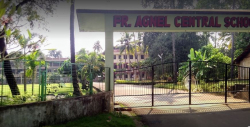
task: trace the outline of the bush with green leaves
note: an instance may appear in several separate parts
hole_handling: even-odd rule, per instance
[[[60,77],[61,77],[59,73],[49,73],[48,75],[48,79],[49,83],[60,83]]]
[[[190,50],[190,54],[188,55],[189,59],[190,62],[191,60],[191,73],[195,76],[199,83],[202,80],[208,81],[212,80],[216,80],[221,79],[224,77],[226,69],[225,71],[225,68],[226,64],[230,63],[231,59],[220,52],[219,49],[214,48],[211,44],[208,45],[203,47],[197,51],[195,51],[192,47]],[[188,74],[189,74],[189,63],[187,62],[183,63],[181,63],[181,67],[179,69],[179,77],[183,77]],[[182,78],[178,78],[179,81],[182,81]]]
[[[27,103],[36,102],[40,100],[40,97],[39,97],[35,95],[25,94],[23,95],[16,95],[12,97],[7,97],[2,99],[2,104],[0,105],[11,105],[22,104]]]

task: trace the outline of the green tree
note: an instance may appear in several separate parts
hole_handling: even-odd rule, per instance
[[[238,9],[248,9],[250,8],[250,4],[249,0],[229,0],[225,1],[211,0],[199,0],[196,8],[201,9],[233,9],[231,10]],[[224,38],[226,40],[231,41],[229,45],[231,49],[231,65],[233,65],[234,58],[235,54],[235,43],[234,45],[235,37],[235,32],[230,32],[232,33],[222,33],[221,39],[222,38]],[[233,66],[231,66],[231,78],[233,75]],[[232,39],[227,39],[229,38],[228,34],[229,36],[230,34]]]
[[[47,56],[55,58],[59,58],[62,57],[62,52],[60,50],[53,49],[49,50],[49,51]]]
[[[68,75],[66,76],[71,76],[72,66],[71,62],[70,61],[72,60],[69,59],[67,60],[66,60],[61,64],[61,68],[60,66],[57,71],[58,71],[59,74]]]
[[[223,77],[226,70],[225,69],[225,64],[229,64],[231,60],[231,58],[227,56],[226,56],[222,53],[221,53],[219,49],[213,47],[212,44],[208,44],[210,45],[204,46],[200,49],[196,51],[192,48],[190,50],[190,54],[188,55],[189,59],[192,63],[191,65],[192,71],[192,75],[193,73],[196,77],[196,78],[200,80],[205,79],[208,81],[210,76],[211,77],[221,78]],[[188,73],[189,75],[189,65],[186,61],[185,63],[182,63],[182,65],[180,68],[180,73],[179,71],[180,77],[185,77]],[[182,78],[179,79],[182,80]],[[213,76],[210,75],[215,75]]]
[[[180,0],[158,0],[160,1],[152,0],[142,0],[142,5],[144,8],[149,7],[150,7],[152,4],[154,9],[188,9],[193,8],[193,0],[184,0],[186,1]],[[173,74],[175,84],[177,82],[177,78],[175,77],[177,77],[176,58],[176,40],[178,35],[175,34],[177,33],[170,33],[171,37],[172,45],[172,53],[173,69],[174,73]]]
[[[90,66],[94,67],[93,68],[93,80],[96,76],[101,75],[103,78],[103,72],[105,69],[104,67],[105,63],[104,56],[101,54],[97,54],[96,52],[92,52],[88,53],[84,50],[86,49],[81,49],[76,56],[76,62],[79,66],[78,67],[78,77],[80,80],[82,84],[82,89],[86,89],[86,81],[89,80]],[[83,65],[81,67],[81,63],[85,64]]]
[[[38,11],[42,11],[46,14],[51,14],[53,13],[54,5],[58,3],[61,0],[49,0],[51,1],[43,0],[30,0],[14,1],[10,1],[0,0],[0,13],[1,23],[0,30],[0,50],[1,58],[4,62],[4,71],[6,78],[7,81],[10,87],[13,96],[14,95],[20,95],[15,78],[11,70],[11,68],[7,50],[8,50],[6,45],[8,44],[12,44],[15,42],[11,42],[7,37],[18,31],[20,27],[15,26],[17,25],[21,26],[23,25],[18,24],[19,21],[24,19],[25,20],[29,23],[31,27],[34,27],[34,22],[43,22],[45,18],[38,14]],[[16,20],[12,20],[12,17],[15,17]]]
[[[236,59],[240,54],[244,53],[243,52],[246,48],[246,47],[250,45],[250,33],[242,32],[240,32],[240,34],[239,32],[235,38],[236,43],[235,44],[235,51],[234,55]]]
[[[143,43],[143,33],[138,32],[138,38],[136,41],[135,37],[135,33],[133,31],[133,35],[132,33],[134,40],[134,41],[130,43],[132,43],[132,47],[134,52],[134,55],[136,60],[136,64],[131,63],[132,67],[137,67],[138,69],[139,70],[140,70],[141,63],[140,62],[138,59],[139,55],[138,57],[138,53],[140,53],[144,54],[144,55],[148,53],[148,49],[147,48]],[[141,81],[142,79],[141,75],[141,71],[139,71],[139,80]],[[134,75],[135,77],[136,72],[135,70]]]
[[[40,65],[41,67],[41,65],[45,65],[45,63],[42,52],[38,51],[36,51],[26,56],[26,66],[28,66],[27,70],[25,75],[28,77],[31,77],[32,79],[32,96],[34,93],[34,80],[36,76],[36,72],[37,68],[36,67]]]
[[[117,40],[121,42],[120,50],[120,54],[122,54],[124,51],[126,56],[124,59],[125,59],[125,68],[127,65],[126,60],[128,57],[129,61],[129,65],[131,68],[130,64],[131,64],[130,57],[131,53],[132,55],[134,51],[133,46],[131,42],[131,41],[133,34],[129,34],[128,32],[125,32],[120,40]]]
[[[95,43],[93,47],[94,51],[96,51],[98,54],[102,49],[102,48],[100,44],[100,41],[99,41],[95,42]]]

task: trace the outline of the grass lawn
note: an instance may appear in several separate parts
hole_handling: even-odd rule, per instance
[[[104,113],[102,114],[101,114],[93,116],[82,117],[82,118],[72,121],[69,122],[64,124],[51,126],[45,126],[48,127],[134,127],[136,126],[132,118],[128,116],[122,114]]]
[[[225,90],[225,81],[221,81],[217,82],[203,83],[195,85],[193,83],[191,86],[192,92],[193,90],[198,88],[198,89],[203,91],[201,92],[224,92]],[[188,90],[183,83],[175,85],[172,83],[159,83],[161,84],[156,84],[155,87],[160,88],[173,89],[184,90]],[[227,84],[228,88],[235,85],[236,84],[248,84],[248,82],[246,81],[228,81]]]
[[[73,94],[73,87],[72,83],[65,83],[64,87],[60,88],[59,86],[60,85],[55,83],[53,84],[47,85],[47,89],[46,93],[48,94],[52,94],[56,95],[59,94],[63,94],[67,95],[69,94]],[[8,85],[0,85],[0,96],[12,96],[11,91]],[[34,84],[34,90],[33,94],[35,95],[39,95],[39,84]],[[26,94],[27,94],[31,95],[32,93],[32,84],[27,84],[27,89]],[[22,84],[18,84],[18,87],[21,95],[24,95],[24,85]],[[84,95],[89,91],[84,90],[82,90],[82,92]],[[81,83],[79,83],[80,88],[82,87]]]

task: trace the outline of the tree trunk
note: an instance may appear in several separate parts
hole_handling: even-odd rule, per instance
[[[173,75],[174,83],[177,84],[177,74],[176,63],[175,50],[175,40],[176,38],[175,33],[172,33],[172,48],[173,52],[172,50],[173,56]]]
[[[232,32],[231,35],[232,39],[232,43],[231,54],[231,74],[230,75],[232,81],[233,78],[233,74],[234,68],[233,64],[235,63],[233,63],[234,59],[234,32]]]
[[[74,90],[73,94],[76,96],[81,96],[82,94],[79,87],[77,79],[76,69],[75,64],[75,52],[74,37],[74,13],[75,9],[74,6],[75,0],[71,0],[70,15],[70,43],[71,55],[72,71],[72,77]]]
[[[12,72],[12,70],[11,65],[9,60],[4,60],[4,73],[7,81],[9,85],[10,89],[12,93],[12,95],[20,95],[20,94],[15,78]],[[5,43],[4,38],[5,40],[4,36],[3,38],[0,38],[0,53],[4,53],[3,52],[6,46]],[[1,58],[3,58],[9,54],[7,52],[6,49],[4,55],[2,54]],[[6,35],[5,34],[5,32],[1,32],[3,33],[0,36]]]
[[[232,43],[231,54],[231,72],[230,77],[232,81],[233,78],[233,72],[234,68],[233,64],[234,58],[234,32],[232,32],[231,35],[232,39]],[[233,11],[235,7],[235,0],[233,2]]]
[[[138,59],[138,54],[136,48],[136,43],[135,45],[135,57],[137,61],[137,66],[139,73],[139,81],[143,80],[142,79],[141,74],[140,70],[139,72],[140,67]],[[134,37],[134,43],[135,41],[135,35]],[[134,36],[134,31],[133,34]],[[134,75],[135,77],[135,74]]]
[[[23,64],[24,68],[24,92],[28,91],[27,90],[26,79],[26,60],[24,55],[24,60]],[[26,46],[24,48],[24,53],[25,55],[25,50]]]
[[[131,63],[130,56],[130,52],[129,52],[128,53],[129,65],[129,70],[131,70]],[[127,74],[129,81],[130,79],[130,78],[128,74]],[[131,76],[131,71],[129,71],[129,72]],[[129,45],[128,46],[128,51],[129,51]]]
[[[125,60],[124,69],[125,67],[125,72],[123,78],[123,80],[126,80],[125,77],[127,70],[127,65],[126,61],[127,57],[126,48],[126,44],[125,46],[125,53],[126,57],[124,58]]]

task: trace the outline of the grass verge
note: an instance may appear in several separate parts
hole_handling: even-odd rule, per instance
[[[72,121],[69,122],[65,124],[56,125],[50,126],[45,126],[48,127],[136,127],[136,126],[132,118],[126,115],[114,113],[104,113],[102,114],[101,114],[93,116],[82,117],[82,118]]]

